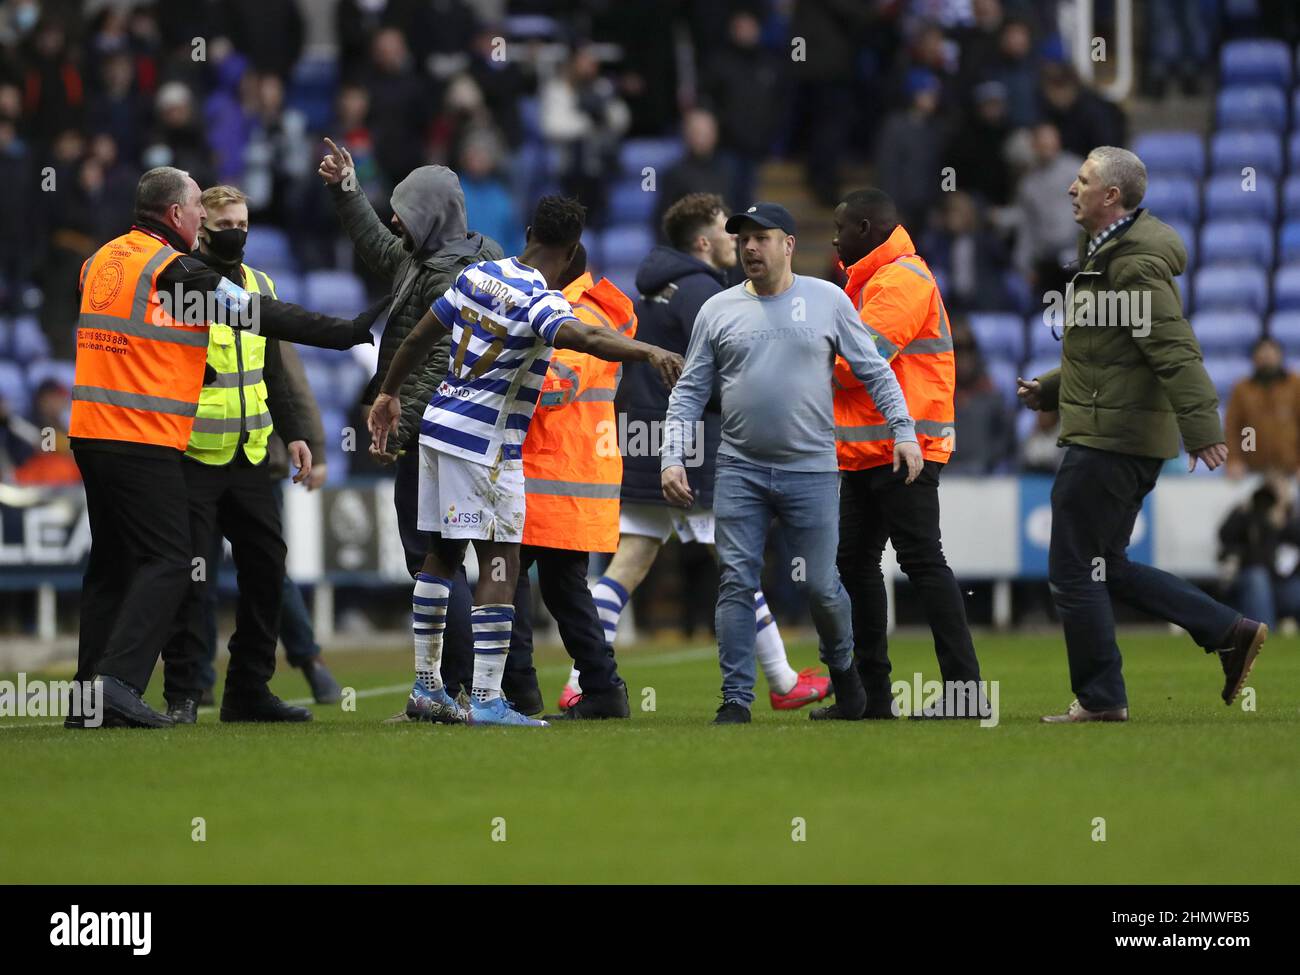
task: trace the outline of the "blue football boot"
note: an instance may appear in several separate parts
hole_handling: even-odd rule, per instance
[[[467,720],[466,711],[441,687],[436,690],[429,690],[422,681],[417,679],[414,684],[406,705],[405,713],[407,718],[412,721],[452,724],[464,724]]]
[[[488,725],[534,727],[548,727],[548,722],[527,717],[511,708],[503,696],[485,702],[472,700],[469,710],[468,725]]]

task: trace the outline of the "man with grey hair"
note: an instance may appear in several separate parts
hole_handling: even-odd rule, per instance
[[[1180,439],[1189,456],[1189,472],[1200,461],[1213,471],[1228,457],[1215,389],[1206,372],[1197,340],[1184,316],[1175,277],[1186,269],[1186,250],[1175,232],[1140,205],[1146,189],[1146,170],[1139,157],[1124,149],[1103,145],[1088,154],[1069,189],[1074,217],[1081,228],[1077,267],[1067,290],[1061,367],[1032,380],[1019,379],[1018,397],[1030,408],[1061,411],[1060,445],[1067,448],[1053,487],[1048,581],[1063,625],[1075,699],[1064,714],[1044,716],[1043,722],[1126,721],[1128,708],[1111,602],[1114,598],[1184,628],[1207,653],[1217,652],[1225,677],[1221,698],[1229,706],[1240,692],[1268,631],[1264,624],[1244,617],[1173,574],[1128,560],[1126,550],[1143,503],[1166,460],[1179,454]]]
[[[189,254],[206,215],[197,183],[183,170],[160,166],[145,173],[138,182],[132,228],[99,248],[81,267],[75,374],[69,435],[84,484],[92,541],[83,582],[77,681],[84,694],[96,682],[103,688],[104,726],[167,727],[174,723],[141,699],[191,578],[191,547],[187,484],[181,464],[193,427],[205,375],[210,323],[236,320],[222,310],[243,305],[248,294],[216,270]],[[266,336],[341,349],[370,340],[371,312],[349,321],[314,314],[288,303],[265,299],[252,307],[252,321]],[[265,688],[260,704],[273,707],[279,703]],[[91,727],[83,720],[69,717],[67,727]]]

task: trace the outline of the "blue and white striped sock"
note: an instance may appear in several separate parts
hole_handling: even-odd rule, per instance
[[[606,643],[610,648],[614,645],[621,614],[629,599],[629,594],[622,585],[606,576],[603,576],[591,584],[590,589],[602,627]],[[580,691],[579,672],[575,665],[572,669],[567,683],[572,690]]]
[[[756,655],[770,689],[779,694],[789,693],[798,681],[798,675],[789,664],[784,645],[778,626],[767,605],[766,599],[761,590],[755,590],[756,625]]]
[[[474,646],[474,670],[472,696],[476,702],[485,702],[501,697],[501,684],[511,640],[514,615],[514,606],[510,604],[485,604],[472,607],[471,616]]]
[[[447,607],[451,585],[451,581],[421,572],[417,575],[412,600],[412,631],[413,635],[416,679],[422,682],[427,689],[436,690],[442,687],[440,671]]]

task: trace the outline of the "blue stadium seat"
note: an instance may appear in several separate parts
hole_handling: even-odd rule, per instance
[[[1191,323],[1205,356],[1245,355],[1249,354],[1251,346],[1262,335],[1262,318],[1253,312],[1215,311],[1203,311],[1195,314]]]
[[[289,270],[271,274],[277,299],[298,304],[303,304],[303,285],[301,276]]]
[[[609,265],[603,271],[603,276],[607,278],[628,296],[635,301],[639,295],[635,282],[637,265]]]
[[[1032,358],[1024,367],[1023,371],[1018,374],[1026,379],[1033,379],[1061,366],[1061,358],[1059,351],[1054,355],[1048,355]],[[1013,398],[1015,391],[1013,387],[1012,394]]]
[[[1250,131],[1221,131],[1213,137],[1211,145],[1212,170],[1216,175],[1223,174],[1233,175],[1240,178],[1242,169],[1252,167],[1257,175],[1278,178],[1284,169],[1282,138],[1278,132],[1254,130]]]
[[[587,252],[589,270],[592,266],[599,266],[603,260],[602,236],[599,230],[588,226],[584,228],[581,241]]]
[[[643,190],[640,178],[634,179],[620,179],[611,190],[609,197],[609,210],[608,219],[611,224],[626,223],[639,223],[648,225],[652,218],[657,197],[656,193]]]
[[[1279,263],[1283,265],[1293,263],[1300,262],[1300,220],[1294,220],[1283,225],[1278,234],[1278,251]]]
[[[1300,309],[1300,265],[1290,265],[1280,269],[1275,273],[1273,283],[1273,305],[1276,310],[1287,310]]]
[[[1143,134],[1136,139],[1133,150],[1144,162],[1150,175],[1171,176],[1186,176],[1198,180],[1205,175],[1205,145],[1203,137],[1196,131],[1159,131]]]
[[[341,317],[351,318],[363,311],[367,306],[364,286],[359,278],[350,272],[324,270],[308,272],[304,277],[304,304],[312,310]]]
[[[1275,86],[1234,86],[1220,89],[1216,102],[1217,126],[1219,130],[1244,129],[1265,129],[1280,132],[1287,128],[1287,100],[1283,91]]]
[[[306,117],[310,129],[317,132],[328,131],[334,122],[334,103],[339,81],[339,63],[337,57],[301,57],[293,68],[286,99],[288,104],[302,112]]]
[[[683,142],[676,138],[635,138],[623,142],[619,151],[619,174],[626,178],[634,178],[639,182],[643,177],[643,171],[646,166],[655,169],[656,180],[661,180],[667,170],[681,158],[684,152]]]
[[[346,410],[350,410],[371,378],[369,371],[345,352],[346,358],[338,363],[336,370],[337,393],[335,398]]]
[[[1261,314],[1267,309],[1269,288],[1266,272],[1255,267],[1205,267],[1196,272],[1193,292],[1194,306],[1197,312],[1208,310],[1246,310]]]
[[[1187,272],[1193,271],[1199,257],[1196,236],[1193,225],[1183,220],[1172,219],[1164,221],[1176,232],[1187,251],[1188,261]]]
[[[29,408],[29,393],[27,381],[23,370],[18,364],[8,361],[0,361],[0,401],[4,402],[11,411],[17,415],[26,415]]]
[[[13,320],[11,328],[10,353],[14,359],[23,364],[47,357],[50,351],[49,341],[35,315],[22,315]],[[68,328],[76,328],[71,323]]]
[[[57,380],[70,390],[74,384],[75,370],[75,362],[70,360],[46,359],[29,363],[26,368],[29,389],[34,393],[38,386],[47,379],[53,379]]]
[[[627,265],[638,266],[655,245],[655,238],[648,226],[636,224],[609,227],[602,236],[602,263],[610,265]]]
[[[263,270],[274,278],[278,278],[280,272],[287,270],[296,270],[297,263],[291,249],[288,235],[285,231],[274,227],[253,227],[249,232],[245,248],[244,262],[259,270]]]
[[[1154,215],[1167,222],[1171,220],[1182,220],[1193,224],[1198,222],[1200,214],[1200,202],[1197,180],[1182,176],[1160,176],[1150,179],[1143,203]]]
[[[1282,219],[1287,220],[1293,220],[1300,219],[1300,171],[1288,177],[1283,183],[1282,192]]]
[[[347,417],[351,404],[344,408],[328,406],[322,401],[321,406],[322,425],[325,432],[326,452],[325,460],[329,464],[331,480],[340,479],[347,475],[352,454],[342,449],[342,438],[338,433],[348,425]],[[363,430],[357,430],[356,450],[367,450],[370,443],[369,434]]]
[[[1031,313],[1026,319],[1028,342],[1027,355],[1033,359],[1044,357],[1059,356],[1061,348],[1060,337],[1063,333],[1056,315],[1051,315],[1045,307],[1043,311]]]
[[[1249,376],[1253,370],[1251,359],[1246,356],[1208,357],[1204,358],[1206,369],[1219,397],[1220,403],[1226,403],[1230,396],[1232,389],[1243,379]]]
[[[1268,323],[1268,334],[1289,350],[1300,350],[1300,311],[1279,311],[1270,316]]]
[[[1025,355],[1025,339],[1023,319],[1018,315],[1006,313],[972,313],[967,317],[978,347],[986,362],[996,358],[1018,364]]]
[[[991,382],[997,392],[1001,394],[1005,401],[1010,404],[1015,402],[1016,378],[1019,374],[1018,363],[996,358],[992,359],[985,357],[984,363]]]
[[[1252,190],[1244,189],[1242,177],[1235,175],[1213,177],[1206,185],[1204,196],[1204,208],[1207,218],[1212,215],[1216,219],[1236,218],[1241,219],[1261,219],[1272,222],[1277,216],[1277,189],[1275,181],[1264,175],[1259,175]]]
[[[1231,264],[1249,264],[1271,268],[1273,264],[1273,235],[1271,225],[1262,221],[1218,220],[1208,220],[1201,226],[1199,252],[1203,266]]]
[[[1248,84],[1267,84],[1289,89],[1292,77],[1292,62],[1291,51],[1283,41],[1263,39],[1229,41],[1222,46],[1220,54],[1221,81],[1225,85]]]
[[[1291,171],[1300,171],[1300,126],[1293,130],[1288,138],[1288,164]]]
[[[318,404],[322,410],[328,407],[336,407],[345,409],[352,404],[344,402],[339,382],[339,372],[334,363],[326,359],[314,357],[303,360],[303,365],[308,384],[317,400]]]

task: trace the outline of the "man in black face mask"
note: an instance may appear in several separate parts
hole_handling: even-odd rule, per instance
[[[168,714],[176,723],[194,723],[201,697],[214,680],[210,662],[215,653],[215,612],[206,583],[215,579],[223,536],[231,541],[239,578],[239,601],[221,717],[223,721],[304,721],[312,718],[308,709],[286,705],[265,688],[274,671],[284,586],[286,547],[282,537],[279,498],[266,461],[272,428],[285,440],[298,484],[311,476],[313,462],[306,431],[316,404],[296,397],[286,374],[285,354],[293,351],[262,335],[214,323],[210,328],[206,370],[196,418],[183,465],[188,487],[192,546],[196,560],[192,586],[162,655]],[[214,186],[201,194],[206,218],[199,230],[196,258],[252,293],[275,298],[274,284],[265,273],[241,263],[249,228],[246,196],[233,186]],[[338,688],[317,656],[290,661],[303,669],[318,701]]]

